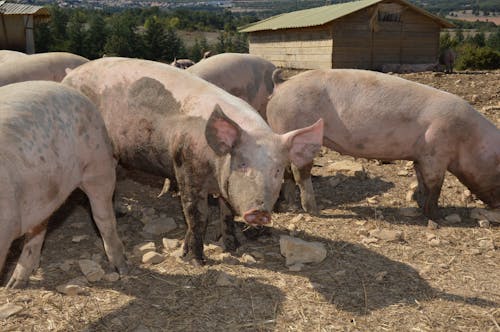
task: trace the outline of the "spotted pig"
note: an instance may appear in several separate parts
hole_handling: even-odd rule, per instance
[[[184,254],[203,264],[203,241],[207,224],[207,194],[220,194],[222,219],[227,237],[226,246],[230,248],[237,245],[236,240],[230,236],[234,226],[232,222],[233,214],[241,215],[247,223],[255,225],[268,224],[271,219],[271,210],[278,196],[283,177],[283,169],[290,159],[300,166],[311,162],[321,145],[322,122],[279,135],[274,133],[254,109],[245,102],[210,83],[187,72],[165,64],[145,60],[121,58],[103,58],[88,63],[74,70],[64,79],[63,83],[75,87],[91,98],[101,111],[114,146],[115,153],[124,165],[168,177],[176,177],[179,187],[184,214],[188,227],[184,243]],[[192,125],[192,118],[199,118],[197,125]]]
[[[57,83],[45,81],[31,81],[7,85],[0,88],[0,154],[2,158],[0,169],[0,181],[2,185],[2,192],[0,196],[0,271],[3,266],[10,246],[13,240],[24,235],[25,241],[22,252],[12,276],[8,282],[6,287],[20,287],[26,284],[30,275],[38,266],[48,218],[66,199],[75,188],[80,188],[88,195],[94,219],[103,239],[106,252],[111,263],[123,274],[126,270],[126,265],[123,246],[117,234],[112,199],[115,183],[115,170],[116,162],[112,154],[112,147],[101,116],[93,104],[84,96],[75,90]]]

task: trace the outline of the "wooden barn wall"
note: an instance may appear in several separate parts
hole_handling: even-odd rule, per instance
[[[402,19],[404,23],[403,35],[401,49],[401,60],[403,64],[433,63],[437,61],[439,53],[439,44],[440,26],[429,18],[412,11],[408,10],[403,12]]]
[[[307,69],[328,68],[332,68],[332,40],[330,30],[324,28],[294,29],[289,29],[285,32],[281,31],[263,32],[257,32],[249,34],[249,53],[260,56],[270,61],[277,66],[286,68]]]
[[[24,52],[26,47],[25,35],[24,24],[24,20],[22,15],[0,15],[0,49],[9,49]]]

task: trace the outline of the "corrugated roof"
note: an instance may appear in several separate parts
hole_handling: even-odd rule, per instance
[[[244,26],[239,29],[240,32],[250,32],[266,30],[274,30],[294,28],[300,28],[318,26],[328,23],[344,16],[351,14],[360,10],[385,1],[386,0],[361,0],[350,2],[330,5],[286,13],[278,15]],[[403,0],[396,0],[395,2],[403,4],[432,19],[444,27],[454,27],[451,23],[409,3]]]
[[[4,1],[0,1],[0,14],[7,15],[25,15],[46,16],[50,16],[48,9],[41,6],[30,5],[13,3],[8,3]]]

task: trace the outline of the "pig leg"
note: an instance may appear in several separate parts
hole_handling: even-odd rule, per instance
[[[118,271],[122,275],[127,273],[128,269],[124,252],[124,247],[118,235],[116,227],[116,221],[113,206],[113,193],[115,186],[115,170],[111,167],[104,167],[101,165],[89,166],[86,168],[80,188],[84,191],[89,199],[93,217],[103,240],[105,251],[110,262]],[[105,173],[101,172],[104,169],[109,171]],[[100,172],[96,171],[101,168]]]
[[[25,287],[28,282],[30,275],[38,268],[40,261],[41,250],[44,240],[47,228],[48,219],[34,227],[25,234],[24,246],[16,267],[5,288],[20,288]]]
[[[445,172],[446,168],[441,166],[436,159],[431,159],[424,161],[415,161],[414,165],[419,183],[419,187],[423,194],[422,201],[424,215],[433,220],[439,220],[438,207],[438,201],[444,179]]]
[[[286,167],[284,173],[284,180],[281,191],[284,202],[286,208],[293,208],[295,207],[295,203],[296,185],[294,180],[292,171],[290,167]]]
[[[312,185],[311,176],[311,171],[313,164],[312,162],[308,164],[300,168],[300,169],[293,165],[292,164],[292,169],[295,180],[299,187],[300,191],[301,199],[301,203],[304,210],[309,213],[313,215],[318,215],[319,213],[316,202],[314,194],[314,190]]]
[[[8,253],[10,247],[13,240],[17,238],[20,234],[20,220],[18,216],[12,216],[10,212],[16,209],[15,204],[1,204],[2,209],[0,211],[0,223],[2,230],[0,233],[0,273],[4,266]]]
[[[224,199],[219,197],[219,204],[221,223],[220,222],[222,239],[225,247],[225,250],[230,251],[234,251],[240,244],[236,237],[235,233],[235,229],[234,214],[228,206]]]

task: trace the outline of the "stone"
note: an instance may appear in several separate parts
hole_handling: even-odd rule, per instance
[[[148,251],[150,252],[145,253],[142,258],[142,262],[146,264],[158,264],[164,261],[165,257],[159,253],[152,251]]]
[[[156,247],[154,242],[145,242],[134,246],[133,251],[134,254],[138,256],[144,255],[146,253],[152,251],[156,251]]]
[[[416,190],[418,187],[418,181],[416,180],[414,181],[412,181],[410,185],[410,189],[412,190]]]
[[[326,167],[328,172],[342,172],[347,174],[348,175],[352,176],[365,177],[365,170],[362,164],[349,160],[342,160],[327,165]]]
[[[214,256],[214,259],[221,261],[225,263],[234,265],[239,264],[240,264],[240,261],[235,257],[230,254],[231,253],[226,252],[222,252]]]
[[[326,258],[327,252],[324,244],[319,242],[309,242],[296,238],[284,235],[280,236],[280,251],[282,255],[286,258],[286,265],[288,266],[293,265],[299,263],[318,263],[322,261]]]
[[[375,196],[371,196],[373,197],[370,197],[366,199],[368,204],[372,204],[372,205],[380,203],[379,202],[379,201],[377,197]]]
[[[304,217],[303,214],[298,214],[298,215],[292,218],[289,222],[290,224],[294,224],[300,222],[303,218]]]
[[[406,201],[409,202],[413,201],[413,198],[414,192],[415,191],[411,190],[407,192],[405,198]]]
[[[180,247],[181,242],[177,239],[175,239],[163,238],[162,241],[163,246],[165,249],[170,251],[178,248],[179,247]]]
[[[224,287],[233,287],[236,285],[236,281],[235,277],[232,276],[223,271],[220,271],[217,278],[216,283],[217,286]]]
[[[375,280],[378,282],[382,282],[387,277],[388,273],[387,271],[382,271],[375,274]]]
[[[449,215],[444,218],[447,221],[454,224],[460,223],[462,221],[460,215],[455,213],[450,215]]]
[[[485,219],[489,221],[491,223],[500,223],[500,209],[489,209],[475,208],[470,212],[470,217],[473,219],[480,220]]]
[[[492,250],[496,249],[495,248],[495,244],[494,246],[493,240],[489,239],[481,239],[478,244],[479,244],[479,248],[485,251]]]
[[[440,245],[441,243],[440,239],[438,238],[434,238],[429,241],[429,245],[432,247],[436,247]]]
[[[72,237],[72,242],[77,243],[78,243],[89,238],[89,236],[87,235],[77,235]]]
[[[6,303],[0,306],[0,319],[2,320],[7,318],[18,313],[19,312],[23,309],[23,307],[12,303]]]
[[[479,227],[484,228],[489,228],[490,226],[490,222],[488,220],[484,220],[485,219],[481,220],[478,220],[478,223]]]
[[[414,207],[403,207],[405,208],[400,208],[399,211],[400,214],[406,217],[416,217],[421,215],[419,214],[421,214],[419,209]]]
[[[162,196],[166,193],[167,193],[170,187],[171,182],[170,179],[166,178],[164,182],[164,183],[163,187],[161,191],[158,195],[157,198],[158,196],[158,198]]]
[[[105,273],[101,266],[97,263],[91,260],[87,259],[82,259],[84,260],[79,260],[78,262],[80,269],[86,278],[89,282],[95,282],[101,280]]]
[[[372,237],[362,237],[361,243],[367,245],[378,242],[379,239]]]
[[[304,268],[304,264],[302,263],[298,263],[293,265],[292,265],[288,267],[289,269],[289,271],[294,272],[298,272],[302,270]]]
[[[409,175],[409,171],[407,170],[401,170],[397,172],[397,175],[403,177],[405,177]]]
[[[258,251],[252,251],[251,254],[251,256],[255,257],[257,259],[264,259],[265,257],[266,256],[262,253]]]
[[[167,218],[158,218],[154,219],[149,222],[143,227],[143,232],[155,235],[159,235],[171,232],[177,228],[177,225],[174,219],[170,217],[165,217]]]
[[[437,238],[437,235],[433,233],[426,233],[426,237],[429,242],[431,240]]]
[[[71,296],[75,296],[81,294],[85,292],[85,288],[79,285],[66,283],[58,286],[56,288],[57,291],[63,294]]]
[[[111,282],[115,282],[119,280],[120,279],[120,275],[116,272],[112,272],[104,275],[103,279],[106,281]]]
[[[439,224],[436,222],[430,219],[428,221],[427,227],[430,229],[434,230],[439,228]]]
[[[74,260],[66,260],[62,263],[60,263],[58,267],[63,271],[65,272],[69,272],[70,271],[73,264],[74,264]]]
[[[396,230],[380,229],[376,229],[371,231],[370,232],[370,236],[382,240],[390,242],[395,242],[403,240],[403,235],[402,231]]]
[[[243,263],[250,264],[254,264],[258,262],[256,260],[252,255],[248,254],[243,254],[241,258],[241,260]]]
[[[471,101],[474,103],[476,103],[481,100],[480,99],[479,95],[473,94],[471,97]]]

